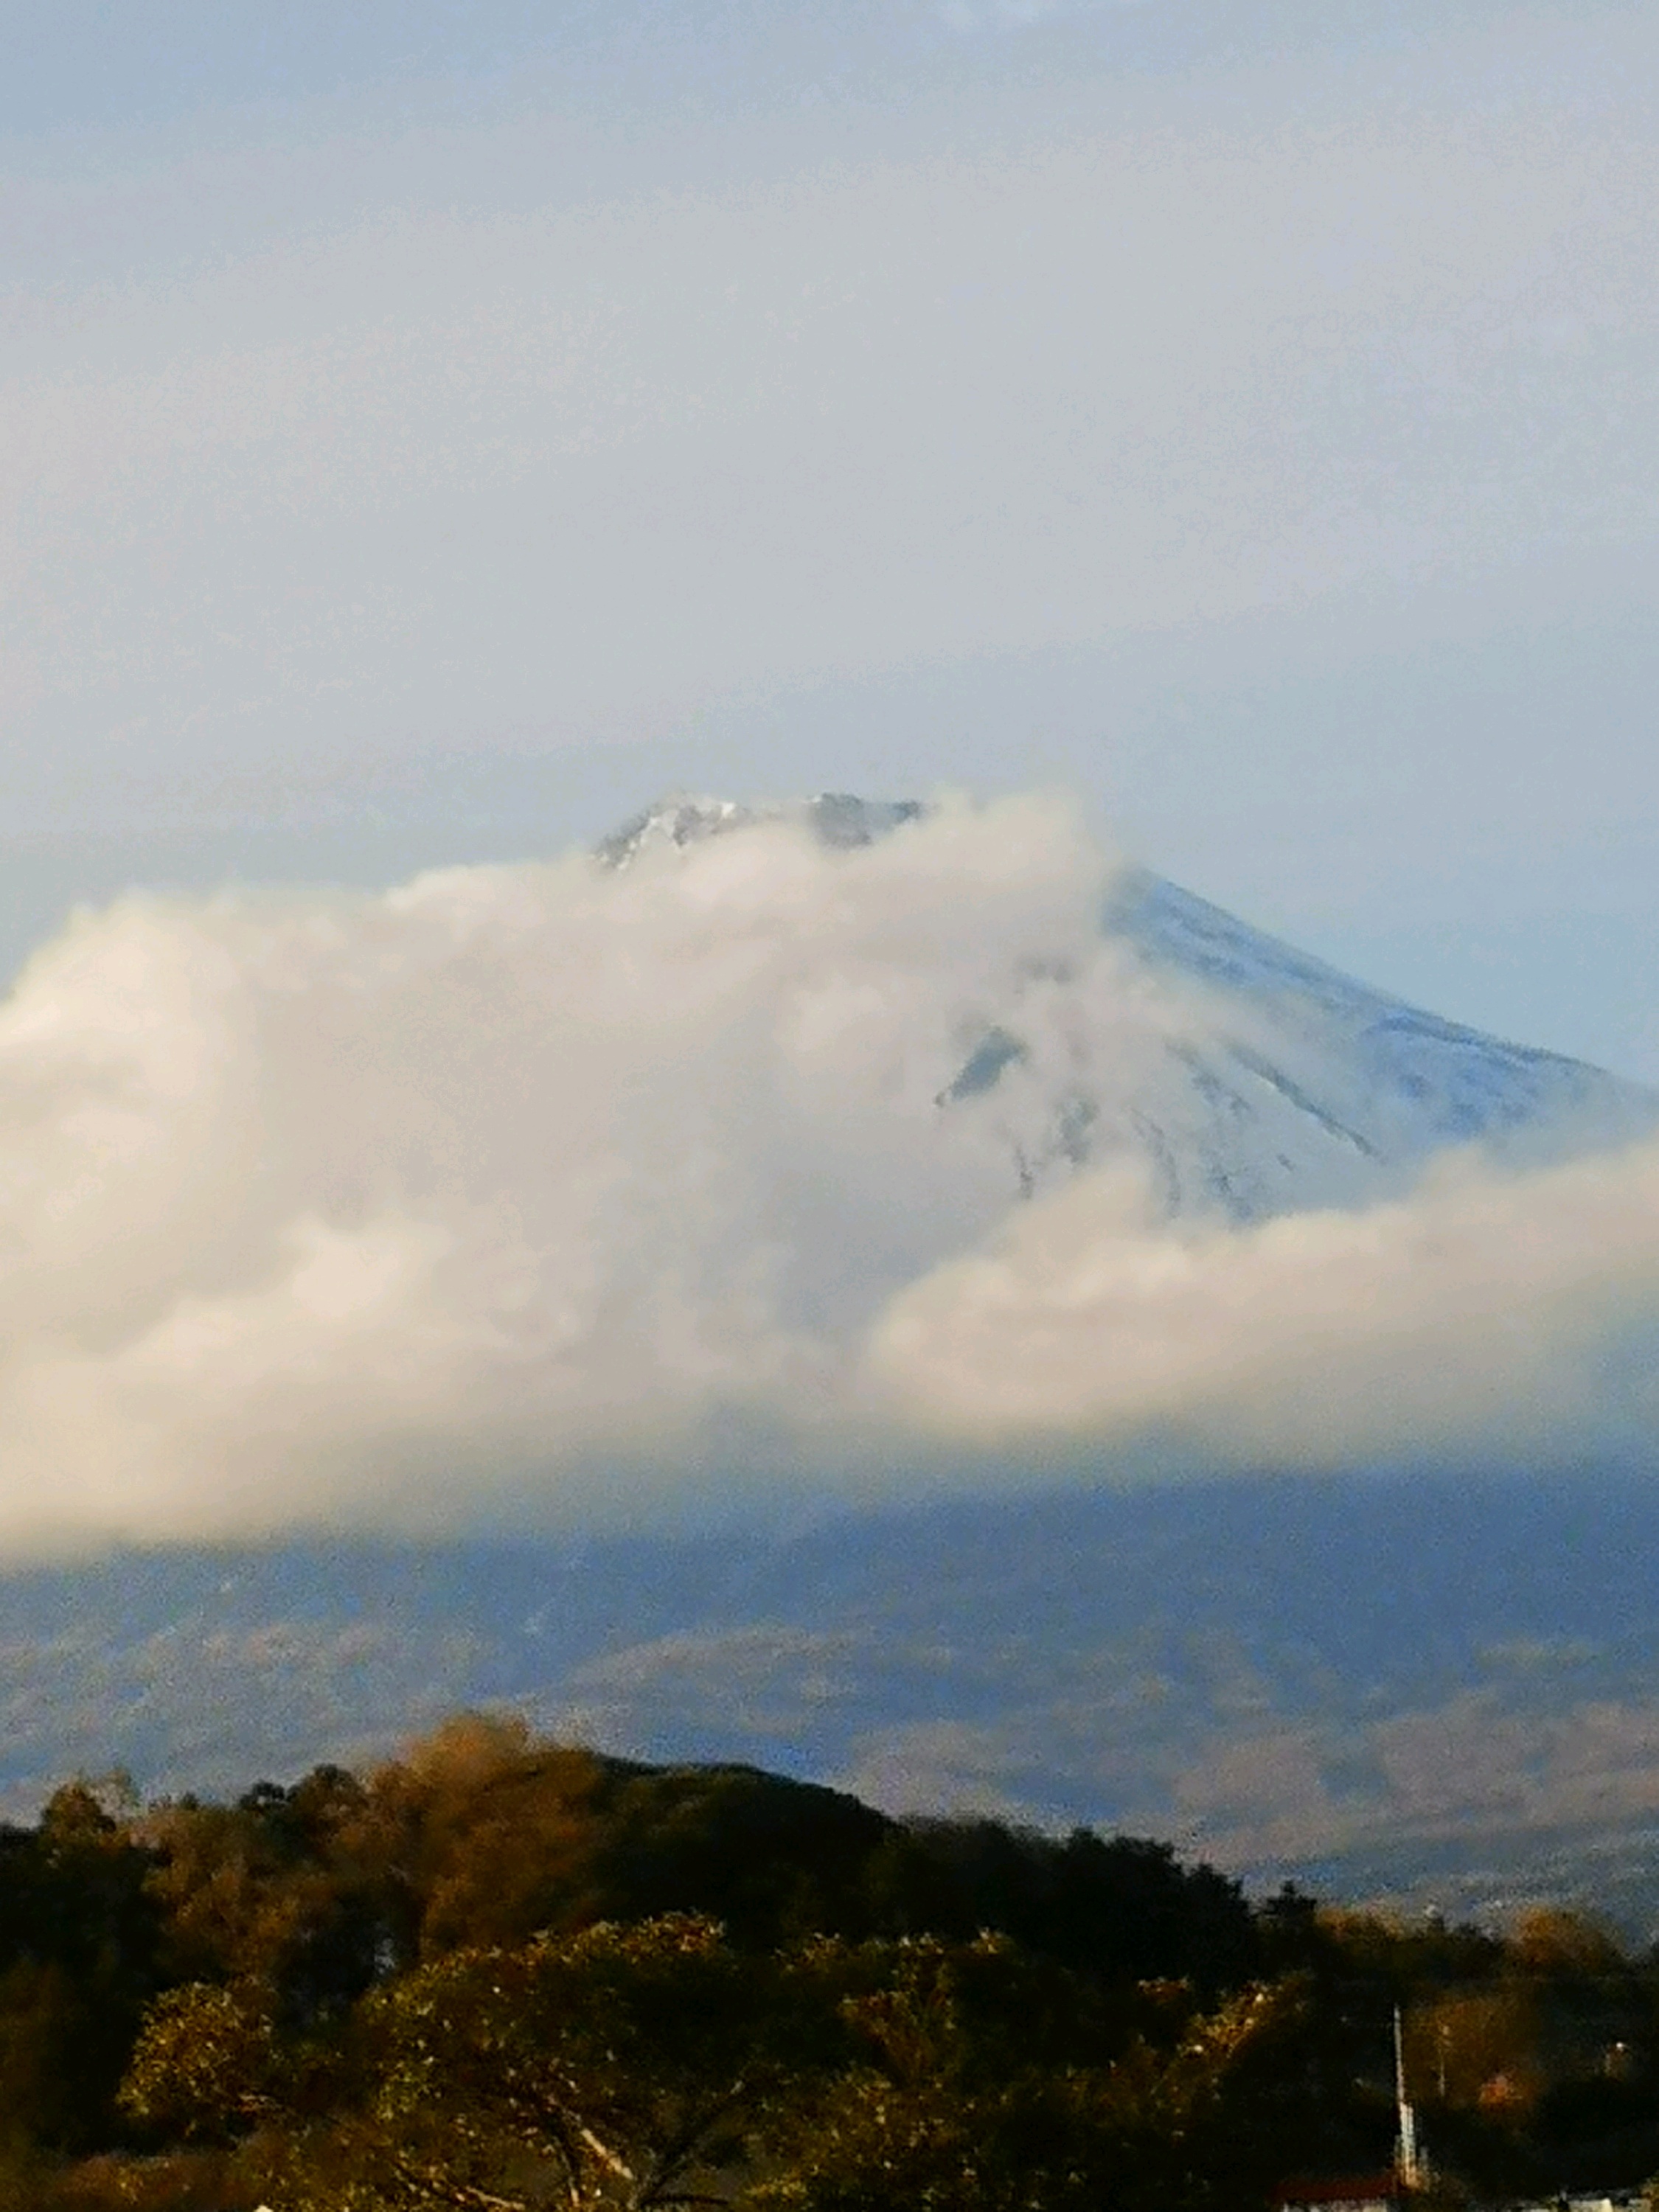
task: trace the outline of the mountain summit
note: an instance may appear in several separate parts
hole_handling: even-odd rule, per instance
[[[683,848],[710,838],[767,823],[792,822],[808,829],[826,848],[846,849],[865,846],[893,830],[923,817],[926,810],[921,801],[871,801],[853,794],[823,793],[790,801],[744,803],[706,795],[682,795],[662,799],[631,818],[598,846],[598,855],[610,866],[624,866],[644,853],[667,844]]]
[[[1128,1164],[1145,1173],[1165,1218],[1216,1214],[1240,1224],[1314,1207],[1361,1206],[1401,1194],[1435,1153],[1474,1144],[1507,1165],[1531,1167],[1632,1141],[1659,1127],[1659,1093],[1564,1055],[1499,1040],[1368,987],[1146,870],[1128,867],[1103,884],[1098,909],[1103,961],[1082,971],[1073,957],[1030,957],[963,1038],[956,1061],[941,1069],[936,1102],[941,1115],[974,1114],[996,1125],[1014,1188],[1030,1195],[1088,1164]],[[644,811],[599,846],[599,857],[613,867],[770,825],[796,823],[829,849],[853,852],[925,818],[923,804],[823,793],[795,800],[746,804],[714,797],[673,797]]]

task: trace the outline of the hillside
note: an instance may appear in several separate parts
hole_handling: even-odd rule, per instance
[[[288,1776],[319,1757],[357,1757],[464,1704],[511,1705],[617,1752],[655,1758],[738,1758],[851,1788],[892,1810],[990,1808],[1054,1825],[1081,1820],[1176,1836],[1261,1884],[1293,1873],[1346,1895],[1391,1891],[1480,1911],[1530,1894],[1594,1901],[1643,1934],[1659,1923],[1650,1834],[1659,1821],[1659,1513],[1644,1482],[1454,1484],[1380,1476],[1361,1485],[1243,1481],[1156,1493],[1070,1495],[837,1518],[799,1533],[404,1546],[346,1542],[123,1555],[94,1566],[15,1572],[0,1581],[4,1782],[20,1808],[67,1771],[129,1765],[146,1788],[228,1787],[251,1769]]]

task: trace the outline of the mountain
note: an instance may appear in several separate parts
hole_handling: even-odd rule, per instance
[[[939,1086],[940,1112],[987,1115],[997,1122],[1012,1188],[1029,1194],[1083,1166],[1128,1159],[1145,1173],[1167,1218],[1212,1213],[1242,1223],[1311,1207],[1359,1206],[1402,1194],[1430,1158],[1452,1146],[1475,1144],[1510,1164],[1531,1165],[1628,1141],[1659,1126],[1659,1093],[1551,1052],[1502,1042],[1366,987],[1144,869],[1126,868],[1103,888],[1098,919],[1107,967],[1082,967],[1070,952],[1028,957],[1000,1004],[988,1008]],[[849,851],[902,830],[926,812],[917,801],[872,802],[850,794],[822,794],[796,802],[757,807],[714,797],[670,799],[637,816],[598,849],[616,867],[781,821],[799,823],[830,848]]]
[[[1171,1838],[1264,1887],[1291,1875],[1323,1892],[1490,1916],[1536,1897],[1592,1904],[1646,1940],[1659,1927],[1659,1507],[1646,1480],[1468,1482],[1380,1475],[1361,1483],[1235,1480],[1148,1492],[1085,1492],[843,1516],[788,1534],[736,1527],[700,1536],[395,1544],[345,1541],[145,1553],[0,1577],[0,1792],[20,1811],[65,1772],[127,1766],[146,1789],[240,1790],[258,1775],[289,1778],[319,1759],[371,1759],[462,1706],[516,1706],[551,1730],[647,1759],[734,1759],[843,1787],[889,1810],[981,1808],[1048,1826],[1085,1823]]]
[[[20,1809],[65,1772],[128,1766],[146,1789],[234,1789],[329,1758],[367,1758],[462,1705],[513,1702],[547,1725],[647,1758],[738,1758],[850,1787],[889,1808],[982,1805],[1042,1822],[1088,1821],[1176,1836],[1262,1882],[1296,1874],[1328,1888],[1493,1911],[1520,1894],[1589,1896],[1645,1930],[1659,1918],[1659,1503],[1634,1465],[1505,1479],[1389,1473],[1339,1481],[1196,1468],[1168,1490],[1118,1492],[1103,1463],[1099,1489],[830,1513],[790,1529],[733,1518],[707,1534],[381,1543],[356,1539],[139,1551],[0,1574],[0,1790]],[[915,1045],[930,1054],[911,1145],[977,1130],[988,1218],[1086,1166],[1130,1164],[1165,1218],[1252,1221],[1309,1206],[1361,1204],[1401,1191],[1446,1145],[1474,1142],[1519,1163],[1626,1139],[1659,1125],[1659,1096],[1597,1070],[1443,1021],[1347,978],[1145,871],[1119,870],[1084,911],[1085,931],[984,970],[961,1022]],[[650,810],[600,848],[613,868],[667,868],[702,843],[790,822],[852,856],[918,823],[921,807],[827,795],[771,810],[690,799]]]

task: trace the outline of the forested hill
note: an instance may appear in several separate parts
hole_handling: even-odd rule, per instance
[[[1182,2212],[1264,2206],[1285,2173],[1375,2168],[1392,2141],[1392,2010],[1404,2008],[1408,2071],[1443,2172],[1484,2192],[1632,2182],[1659,2167],[1659,1966],[1571,1915],[1538,1912],[1506,1935],[1339,1911],[1290,1891],[1253,1906],[1234,1881],[1157,1842],[1079,1832],[1060,1839],[986,1820],[894,1820],[844,1795],[740,1766],[649,1766],[533,1737],[516,1722],[460,1719],[368,1773],[323,1765],[291,1785],[259,1782],[233,1802],[138,1801],[111,1785],[64,1787],[33,1826],[0,1830],[0,2212],[400,2212],[706,2203],[848,2212],[924,2203],[961,2212]]]

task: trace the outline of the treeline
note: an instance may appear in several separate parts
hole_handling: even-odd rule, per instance
[[[840,2212],[913,2205],[978,2212],[1261,2207],[1283,2178],[1386,2166],[1393,2136],[1391,2016],[1402,2008],[1411,2086],[1446,2193],[1621,2185],[1659,2168],[1659,1964],[1571,1915],[1535,1913],[1507,1936],[1325,1909],[1293,1891],[1253,1907],[1233,1881],[1155,1843],[1079,1832],[1060,1840],[987,1820],[894,1821],[844,1796],[739,1767],[653,1768],[536,1740],[514,1723],[463,1719],[368,1775],[322,1766],[290,1787],[261,1783],[234,1803],[140,1802],[82,1784],[58,1791],[35,1826],[0,1830],[0,2207],[368,2212],[721,2203]]]

